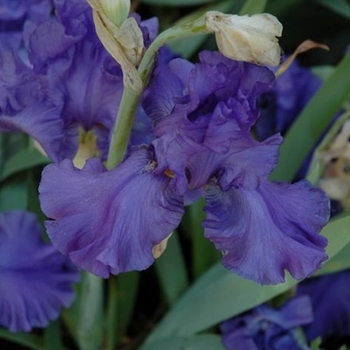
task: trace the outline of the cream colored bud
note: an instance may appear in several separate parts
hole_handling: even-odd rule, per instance
[[[143,36],[142,32],[134,18],[128,18],[124,20],[120,27],[115,24],[105,13],[101,0],[87,0],[93,9],[93,15],[96,31],[99,38],[106,49],[116,61],[120,64],[123,71],[124,86],[130,91],[138,95],[143,89],[143,84],[137,71],[137,67],[142,57],[144,50]]]
[[[124,21],[125,21],[128,16],[130,9],[130,0],[100,0],[102,8],[105,14],[116,26],[120,27]]]
[[[206,25],[209,30],[214,32],[219,50],[225,56],[235,60],[251,62],[262,65],[275,66],[280,64],[281,51],[277,37],[280,37],[282,33],[282,24],[272,15],[266,13],[249,16],[228,15],[215,11],[210,11],[206,13]]]

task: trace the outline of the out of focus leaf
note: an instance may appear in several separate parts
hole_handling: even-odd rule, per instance
[[[289,130],[280,149],[280,158],[277,166],[271,176],[271,180],[292,180],[300,166],[319,139],[326,128],[340,109],[350,93],[350,54],[347,54],[339,64],[334,72],[314,96],[302,112]]]
[[[0,186],[0,212],[4,211],[8,211],[18,209],[26,210],[28,205],[28,197],[27,182],[27,178],[25,174],[21,174],[21,175],[14,178],[9,179],[3,182]]]
[[[223,350],[225,349],[222,344],[220,336],[212,334],[203,334],[203,335],[184,337],[169,336],[169,337],[162,339],[146,344],[139,349],[141,350],[197,350]]]
[[[103,319],[103,280],[100,278],[86,272],[82,272],[82,279],[77,286],[77,296],[71,308],[64,311],[64,319],[73,337],[81,350],[95,350],[101,348],[102,338],[102,333],[104,324]]]
[[[24,333],[19,332],[15,333],[10,332],[4,329],[0,329],[0,338],[8,340],[20,345],[24,346],[27,349],[40,350],[44,350],[46,349],[43,343],[43,342],[42,338],[34,334]]]
[[[345,0],[331,0],[333,1],[325,0],[318,0],[318,4],[319,3],[324,6],[333,11],[339,15],[343,16],[349,19],[350,19],[350,4]]]
[[[133,271],[108,278],[108,294],[106,314],[107,314],[106,321],[106,343],[105,350],[114,350],[121,341],[130,322],[131,321],[138,292],[139,279],[140,275],[137,271]]]
[[[320,347],[322,343],[322,341],[321,337],[317,338],[311,343],[311,350],[320,350]]]
[[[332,75],[335,69],[335,67],[334,66],[326,65],[322,65],[322,66],[311,67],[311,71],[322,80],[325,81]]]
[[[181,249],[178,237],[175,231],[172,236],[169,240],[167,247],[163,254],[155,261],[155,266],[162,290],[169,305],[173,305],[175,302],[188,286],[188,281],[186,267],[183,255]]]
[[[239,13],[240,15],[244,15],[246,14],[251,15],[256,13],[260,13],[264,12],[266,6],[268,1],[266,0],[247,0],[241,9]]]
[[[192,243],[192,272],[194,279],[198,278],[201,275],[221,259],[221,253],[215,249],[214,245],[208,240],[204,236],[204,230],[202,225],[202,221],[206,218],[203,209],[204,203],[204,199],[198,201],[190,206],[186,208],[186,213],[183,220],[183,224],[184,228],[188,233]]]
[[[149,4],[155,5],[172,6],[192,6],[205,4],[207,3],[218,2],[218,0],[143,0],[144,3]]]
[[[328,260],[324,265],[316,274],[317,275],[321,275],[331,273],[333,273],[350,268],[350,244],[348,244],[337,254],[331,259]],[[337,234],[336,232],[333,234]]]
[[[8,177],[16,173],[21,171],[26,170],[35,166],[48,164],[51,161],[47,157],[43,156],[39,151],[34,148],[28,148],[21,149],[21,150],[13,155],[4,162],[2,176],[0,180],[3,180]]]
[[[49,324],[44,330],[45,344],[46,349],[55,350],[63,350],[64,348],[62,341],[63,340],[62,335],[60,324],[58,321],[54,321]]]

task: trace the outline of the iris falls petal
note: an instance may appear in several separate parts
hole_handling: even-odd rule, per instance
[[[295,184],[263,182],[258,188],[251,190],[233,188],[226,192],[222,192],[216,184],[209,185],[204,189],[207,202],[205,209],[207,216],[203,224],[205,228],[205,236],[212,241],[223,254],[223,265],[242,276],[263,284],[276,284],[284,281],[285,270],[289,271],[294,278],[301,279],[312,274],[327,257],[324,251],[327,241],[324,237],[318,234],[329,218],[329,201],[321,190],[311,186],[308,182],[302,181]]]
[[[91,159],[82,170],[74,168],[71,161],[67,160],[58,165],[50,165],[44,170],[39,190],[42,209],[47,216],[53,220],[46,222],[48,233],[54,245],[64,254],[68,256],[77,266],[102,277],[108,277],[110,273],[114,274],[134,270],[142,270],[147,268],[154,262],[153,248],[167,237],[178,225],[183,214],[183,199],[170,191],[169,186],[171,178],[163,173],[158,174],[155,170],[155,163],[149,150],[145,148],[141,148],[130,155],[126,161],[111,171],[106,172],[98,159]]]

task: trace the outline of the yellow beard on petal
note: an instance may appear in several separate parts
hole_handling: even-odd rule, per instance
[[[84,167],[86,160],[92,157],[98,156],[99,154],[99,150],[97,146],[97,138],[94,132],[90,131],[86,132],[85,130],[81,129],[79,131],[79,144],[78,149],[75,156],[74,155],[73,162],[74,166],[80,169]]]

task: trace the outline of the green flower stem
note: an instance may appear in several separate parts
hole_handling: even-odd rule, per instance
[[[124,88],[124,89],[117,117],[113,131],[106,166],[108,170],[112,169],[120,163],[121,163],[124,158],[127,148],[132,128],[134,123],[134,119],[142,93],[136,94]],[[138,72],[143,83],[143,89],[147,86],[149,78],[153,69],[156,56],[160,47],[171,41],[180,39],[200,34],[204,34],[210,32],[206,27],[205,22],[205,15],[196,20],[187,24],[173,27],[163,32],[157,37],[146,51],[139,65]]]
[[[145,86],[147,83],[153,68],[154,62],[159,49],[165,44],[175,40],[177,40],[201,34],[205,34],[210,32],[206,26],[205,19],[205,15],[195,20],[188,23],[170,28],[159,35],[152,43],[145,53],[140,63],[138,70],[140,76]]]
[[[110,170],[117,166],[124,158],[127,148],[130,136],[134,121],[134,116],[135,116],[139,101],[141,97],[141,94],[136,94],[124,88],[119,108],[110,143],[108,156],[106,164],[106,168]]]

